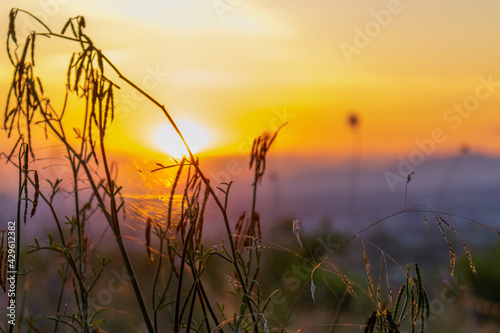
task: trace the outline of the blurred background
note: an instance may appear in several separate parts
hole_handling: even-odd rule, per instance
[[[360,234],[403,264],[417,261],[425,274],[434,309],[430,331],[494,332],[500,322],[500,281],[499,254],[498,235],[463,217],[500,229],[500,151],[497,146],[500,139],[500,57],[500,3],[485,0],[403,1],[284,1],[240,0],[117,2],[60,0],[6,1],[0,3],[1,27],[7,32],[9,9],[14,6],[32,12],[57,32],[71,16],[84,15],[87,33],[122,73],[164,104],[185,135],[212,183],[233,181],[230,216],[234,223],[243,210],[250,210],[252,175],[247,166],[253,139],[262,133],[272,134],[285,123],[271,149],[257,204],[264,230],[263,238],[298,249],[291,222],[299,219],[313,248],[328,249],[378,220],[409,207],[456,214],[453,225],[462,233],[476,260],[479,278],[472,278],[462,251],[457,251],[459,271],[454,279],[450,276],[448,247],[436,226],[433,213],[426,216],[430,226],[426,226],[421,212],[400,214]],[[162,218],[173,175],[168,172],[151,174],[151,170],[185,154],[161,111],[124,84],[117,99],[115,120],[107,135],[107,143],[116,163],[127,204],[130,247],[142,250],[136,228],[143,228],[147,216]],[[54,104],[62,107],[66,70],[71,52],[78,50],[70,42],[37,38],[37,72]],[[67,177],[63,149],[50,138],[35,142],[44,178]],[[16,218],[17,170],[3,163],[0,175],[0,225]],[[364,268],[361,243],[355,241],[340,260],[342,268],[363,280]],[[295,267],[271,253],[269,273],[269,288],[288,288],[287,267]],[[3,111],[13,70],[5,51],[0,53],[0,106]],[[215,207],[206,211],[212,223],[205,233],[208,242],[217,244],[224,236]],[[19,17],[17,31],[20,37],[43,27],[26,17]],[[53,227],[40,216],[27,233],[36,236]],[[361,324],[347,301],[340,321]],[[8,153],[16,141],[1,131],[0,151]],[[320,323],[303,308],[293,323]],[[314,311],[328,317],[335,310],[335,300],[325,299],[326,305]],[[372,247],[374,259],[381,255]],[[346,332],[360,329],[345,327]],[[97,236],[104,228],[94,230]]]

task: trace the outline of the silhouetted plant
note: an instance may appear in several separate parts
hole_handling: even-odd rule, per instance
[[[402,214],[416,213],[433,214],[449,250],[451,275],[455,268],[455,253],[450,234],[460,238],[472,271],[476,271],[468,247],[452,220],[463,217],[416,207],[406,208],[406,188],[404,209],[375,222],[343,241],[324,258],[316,258],[298,221],[293,222],[291,236],[296,238],[302,250],[310,253],[308,258],[292,250],[264,240],[261,231],[261,218],[257,211],[258,187],[265,173],[267,154],[281,127],[275,133],[260,135],[253,143],[249,166],[253,174],[250,212],[243,212],[233,228],[227,214],[231,183],[211,184],[164,105],[123,75],[85,33],[86,20],[81,16],[69,19],[59,33],[54,32],[38,18],[21,9],[11,9],[7,39],[7,52],[14,69],[13,78],[7,97],[4,124],[8,136],[16,135],[17,139],[12,151],[3,157],[19,171],[19,185],[17,215],[17,248],[20,255],[21,219],[26,223],[28,211],[33,218],[41,201],[47,206],[57,229],[57,235],[48,234],[48,241],[40,241],[37,237],[27,252],[51,251],[63,259],[58,268],[61,286],[56,305],[56,314],[47,318],[55,322],[54,333],[64,326],[78,332],[96,332],[103,322],[104,310],[88,301],[95,287],[104,274],[111,259],[99,256],[88,240],[87,227],[97,215],[106,220],[114,237],[134,291],[136,301],[148,332],[174,331],[239,332],[284,332],[302,294],[310,287],[312,301],[316,302],[317,282],[315,275],[320,271],[339,280],[346,290],[339,300],[332,326],[332,332],[337,325],[342,304],[347,295],[365,294],[374,307],[365,327],[365,332],[399,332],[404,322],[409,324],[413,333],[419,324],[422,331],[429,316],[429,302],[418,264],[410,264],[403,273],[406,279],[393,303],[387,265],[388,254],[378,248],[386,271],[384,289],[380,272],[377,287],[371,274],[371,266],[361,234],[376,225]],[[176,170],[167,207],[167,218],[163,221],[148,217],[144,226],[147,259],[152,262],[150,302],[143,296],[133,263],[128,254],[121,228],[124,202],[121,198],[122,187],[117,182],[116,174],[108,157],[106,146],[106,132],[114,118],[115,98],[119,85],[109,79],[108,72],[117,75],[120,81],[130,86],[160,109],[184,143],[189,154],[170,165],[158,164],[157,173],[167,169]],[[307,281],[302,281],[302,287],[282,322],[270,309],[278,290],[266,294],[258,283],[263,251],[271,249],[285,251],[304,261],[310,270]],[[45,94],[41,79],[35,75],[36,37],[60,38],[74,43],[81,48],[70,57],[66,75],[66,92],[63,107],[58,111]],[[41,179],[36,169],[35,128],[40,128],[56,138],[65,150],[65,158],[71,172],[70,179]],[[332,260],[342,248],[359,237],[362,241],[367,280],[366,290],[345,274]],[[233,288],[230,292],[237,301],[230,307],[213,301],[209,296],[204,274],[215,260],[229,264],[231,271],[218,270],[217,274],[225,276]],[[206,248],[203,243],[203,231],[206,224],[204,213],[210,199],[216,205],[222,217],[227,237],[220,247]],[[84,104],[78,125],[70,129],[76,136],[76,141],[69,137],[67,117],[69,94],[75,94]],[[16,33],[16,19],[19,14],[27,15],[44,27],[42,32],[32,31],[21,44]],[[62,217],[55,204],[61,195],[63,182],[70,180],[72,190],[67,190],[73,200],[72,215]],[[5,291],[5,253],[3,237],[0,252],[0,283]],[[76,304],[62,304],[63,295],[68,293],[68,284]],[[37,331],[34,320],[19,320],[19,326],[25,324],[33,331]],[[354,129],[358,124],[358,118],[353,114],[348,120]],[[20,269],[18,254],[15,266],[18,275],[30,273]],[[174,214],[174,198],[180,198],[178,213]],[[482,225],[499,234],[498,230]],[[47,183],[49,190],[40,186]],[[15,327],[9,324],[9,333]]]

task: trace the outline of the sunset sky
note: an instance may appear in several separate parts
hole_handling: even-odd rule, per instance
[[[280,135],[275,148],[276,154],[319,155],[343,156],[351,150],[351,135],[346,116],[353,110],[361,117],[359,136],[363,155],[390,157],[408,154],[419,146],[414,142],[433,140],[433,130],[441,129],[436,151],[443,154],[453,153],[465,142],[476,152],[497,155],[500,132],[500,66],[499,2],[489,0],[469,1],[458,0],[432,1],[289,1],[237,0],[181,1],[86,1],[66,0],[8,1],[0,3],[2,28],[6,33],[10,8],[16,6],[39,16],[55,31],[59,31],[69,16],[84,15],[87,22],[87,33],[94,41],[125,74],[163,103],[175,119],[200,126],[208,141],[202,151],[208,154],[237,153],[250,149],[249,140],[266,130],[274,130],[285,121],[289,122]],[[161,112],[122,84],[122,95],[118,97],[117,120],[108,144],[119,150],[148,149],[159,150],[157,132],[167,122]],[[62,94],[65,71],[70,54],[77,47],[66,42],[38,38],[37,43],[37,70],[57,104]],[[4,50],[0,55],[0,90],[5,95],[13,72]],[[19,32],[32,30],[35,26],[19,14]],[[2,149],[8,146],[2,133]],[[0,103],[5,106],[5,96]]]
[[[67,324],[89,332],[102,323],[103,331],[141,331],[160,332],[164,326],[186,331],[245,330],[254,326],[284,331],[369,330],[371,324],[384,326],[391,314],[393,293],[402,284],[393,313],[398,325],[416,326],[406,311],[424,321],[454,325],[466,332],[486,327],[489,319],[498,325],[498,289],[499,271],[489,267],[499,254],[500,204],[500,0],[0,0],[0,222],[9,258],[0,263],[0,277],[6,290],[6,268],[10,279],[18,272],[0,306],[14,312],[12,290],[18,287],[18,320],[41,332]],[[95,114],[74,92],[66,100],[68,67],[72,54],[83,51],[77,40],[36,35],[34,74],[43,82],[43,98],[49,98],[55,113],[39,111],[47,102],[39,102],[35,121],[12,117],[23,125],[30,121],[32,156],[13,149],[21,132],[25,141],[27,132],[14,129],[10,139],[4,126],[5,110],[20,110],[6,104],[15,71],[5,47],[10,39],[11,56],[21,56],[27,35],[48,31],[27,12],[37,17],[57,35],[70,18],[84,16],[84,32],[113,65],[96,66],[101,55],[92,48],[94,81],[70,71],[74,82],[87,86],[79,94],[94,97]],[[109,111],[97,89],[107,78],[121,88],[113,88],[115,111],[112,125],[98,118]],[[198,159],[180,160],[186,151],[167,118],[172,117]],[[17,49],[10,38],[9,11],[18,7],[16,21]],[[252,155],[253,140],[261,135],[268,138],[279,129],[271,148],[258,140]],[[128,84],[124,77],[138,86],[166,109],[168,114]],[[33,107],[34,94],[19,100]],[[485,274],[477,274],[470,255]],[[149,311],[155,324],[146,325]],[[421,265],[427,293],[417,263]],[[474,274],[483,279],[471,282]]]

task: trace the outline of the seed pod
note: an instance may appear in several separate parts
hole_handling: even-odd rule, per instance
[[[34,55],[35,43],[35,39],[36,35],[33,31],[30,36],[31,44],[31,61],[33,66],[35,66],[35,59]]]
[[[17,14],[17,9],[12,9],[9,14],[9,29],[8,33],[12,38],[12,39],[17,45],[17,41],[15,29],[15,18]]]
[[[34,215],[35,214],[38,203],[38,200],[40,192],[39,179],[38,173],[39,172],[35,171],[35,191],[32,208],[30,216],[31,219]]]
[[[62,29],[61,32],[62,36],[63,35],[70,24],[71,22],[71,17],[65,24]]]
[[[148,217],[145,231],[146,245],[147,253],[150,260],[152,261],[151,248],[151,233],[152,221],[151,217]]]
[[[372,333],[374,330],[376,322],[377,316],[377,311],[373,311],[369,318],[368,319],[364,332],[367,333]]]

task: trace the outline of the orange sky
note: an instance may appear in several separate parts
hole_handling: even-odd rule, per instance
[[[500,72],[499,68],[500,38],[499,3],[485,0],[475,1],[328,1],[324,0],[307,2],[276,0],[271,2],[262,0],[154,1],[90,1],[64,0],[10,1],[0,3],[2,28],[6,31],[9,7],[15,6],[36,13],[58,32],[69,16],[84,15],[87,20],[87,33],[127,76],[145,88],[165,105],[175,119],[188,119],[204,126],[211,137],[206,153],[236,153],[249,147],[248,141],[265,130],[274,130],[284,121],[290,121],[276,142],[275,153],[320,154],[342,155],[351,150],[351,135],[345,119],[350,110],[356,110],[361,118],[360,138],[364,155],[406,155],[416,147],[415,140],[430,140],[435,128],[442,128],[445,139],[435,145],[438,153],[455,152],[464,141],[476,152],[498,154],[500,90]],[[120,98],[114,131],[109,136],[109,146],[130,151],[135,148],[155,147],[154,133],[165,120],[161,112],[125,87]],[[39,73],[56,104],[64,89],[64,72],[72,47],[66,42],[37,39]],[[3,51],[0,55],[0,90],[6,94],[12,69]],[[34,27],[25,19],[17,30],[28,31]],[[453,111],[454,105],[464,105],[471,111]],[[2,97],[0,104],[3,110],[6,97]]]

